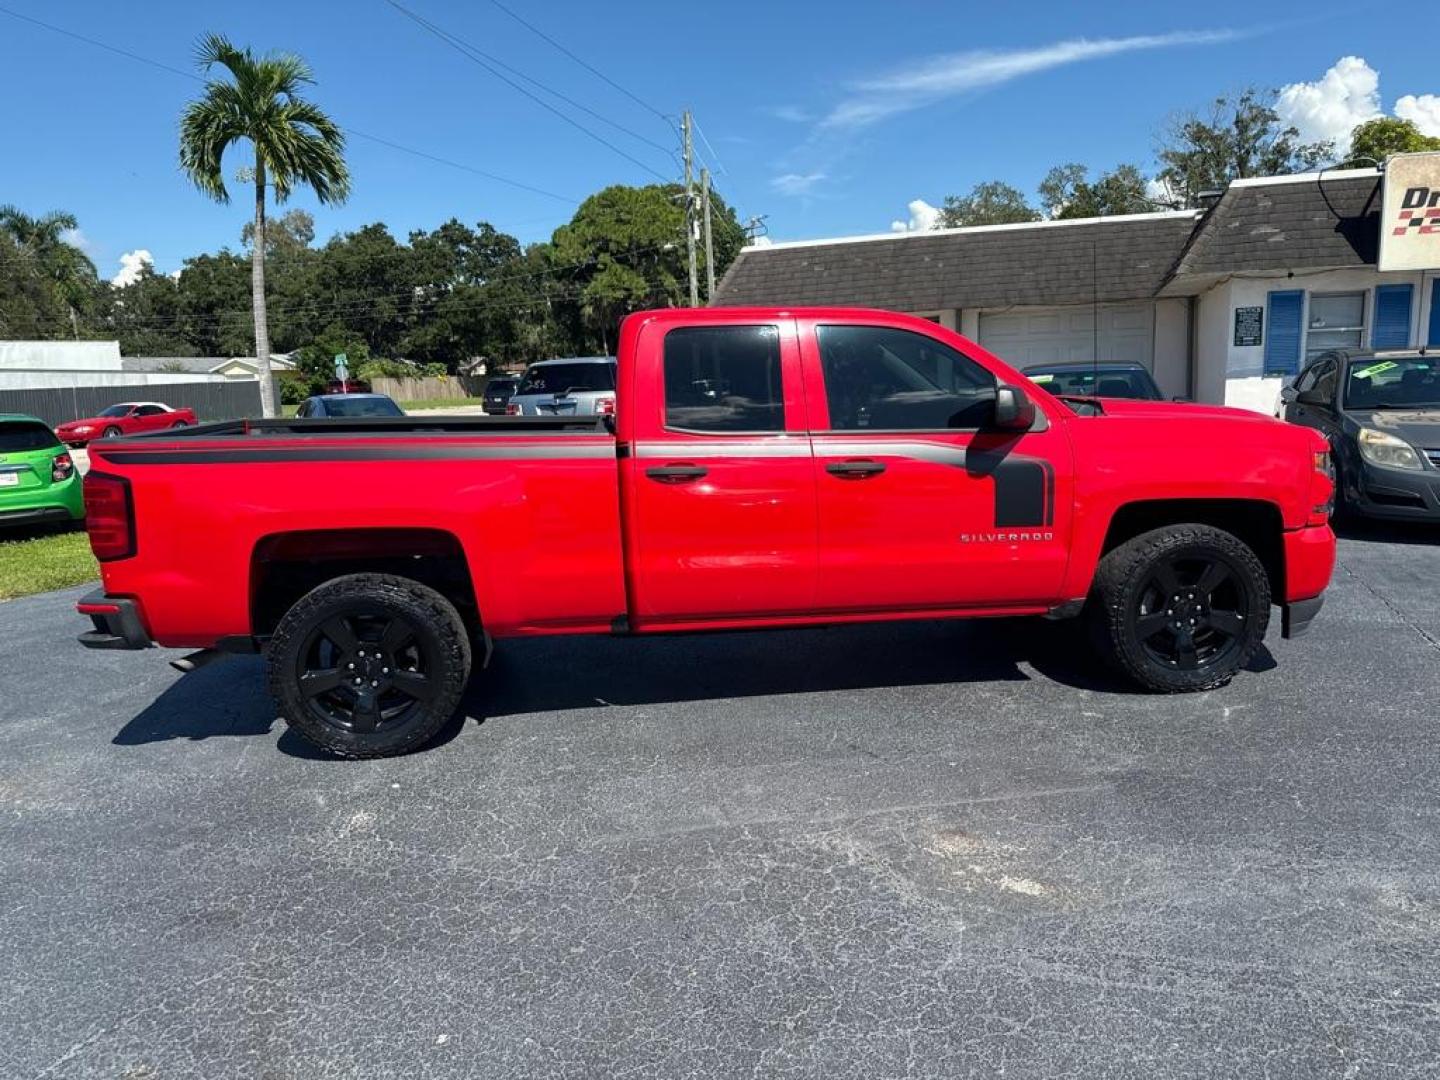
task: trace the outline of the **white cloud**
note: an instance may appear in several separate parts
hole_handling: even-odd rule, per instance
[[[1221,30],[1181,32],[1110,39],[1074,39],[1028,49],[972,51],[928,57],[904,69],[853,84],[854,94],[834,107],[820,122],[821,129],[844,130],[866,127],[886,118],[963,93],[1003,84],[1018,78],[1061,66],[1143,50],[1222,43],[1239,36],[1235,31]]]
[[[891,220],[891,230],[898,233],[928,231],[937,228],[940,220],[941,210],[922,199],[917,198],[907,203],[908,220]]]
[[[123,287],[132,284],[139,279],[146,265],[153,267],[153,257],[147,249],[139,249],[122,254],[119,260],[121,269],[111,280],[112,286]]]
[[[768,235],[759,235],[749,241],[747,246],[757,248],[766,248],[772,246],[774,242]]]
[[[1275,109],[1283,124],[1295,126],[1304,142],[1334,141],[1337,155],[1343,156],[1348,150],[1353,127],[1381,115],[1378,73],[1362,57],[1346,56],[1340,59],[1315,82],[1290,84],[1282,88],[1277,98]]]
[[[774,118],[791,123],[807,123],[813,118],[808,111],[797,105],[787,104],[768,107],[765,111]]]
[[[170,272],[168,275],[173,281],[179,281],[183,270],[177,269]]]
[[[91,250],[91,243],[80,228],[64,230],[60,235],[60,240],[65,244],[88,254]]]
[[[1395,107],[1395,116],[1410,120],[1426,135],[1440,138],[1440,96],[1433,94],[1405,95],[1397,100]]]
[[[820,170],[803,174],[797,173],[789,173],[774,177],[771,181],[771,186],[783,195],[799,196],[809,194],[815,186],[826,178],[826,174]]]

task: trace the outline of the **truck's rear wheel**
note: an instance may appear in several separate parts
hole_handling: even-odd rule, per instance
[[[1149,690],[1161,692],[1205,691],[1225,684],[1253,655],[1266,634],[1271,600],[1268,577],[1256,554],[1236,536],[1207,525],[1185,524],[1156,529],[1133,538],[1105,555],[1097,571],[1088,613],[1099,649],[1124,673]]]
[[[315,744],[343,757],[368,758],[401,754],[429,743],[453,716],[471,671],[471,649],[466,627],[454,606],[435,590],[407,578],[378,574],[355,574],[332,579],[306,594],[283,616],[269,645],[268,674],[270,688],[287,723]]]

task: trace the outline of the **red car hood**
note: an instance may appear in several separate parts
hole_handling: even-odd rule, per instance
[[[1272,418],[1250,410],[1224,406],[1114,398],[1097,398],[1106,417],[1132,417],[1148,419],[1219,418],[1270,423],[1278,422]]]
[[[117,418],[113,417],[109,418],[94,417],[92,418],[83,418],[57,425],[55,429],[57,432],[67,430],[86,425],[93,426],[102,426],[108,423],[113,423],[122,418]]]

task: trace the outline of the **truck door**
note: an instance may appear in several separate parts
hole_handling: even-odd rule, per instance
[[[800,341],[815,458],[818,528],[817,602],[822,611],[891,611],[1048,603],[1057,600],[1066,566],[1071,518],[1071,456],[1067,435],[1041,413],[1028,433],[987,431],[998,383],[991,370],[936,334],[879,323],[802,324]]]
[[[635,624],[737,619],[809,612],[815,603],[815,492],[794,321],[715,312],[713,324],[693,325],[660,320],[644,325],[636,342],[630,405],[634,411],[634,444],[621,446],[627,514],[627,568],[630,608]]]

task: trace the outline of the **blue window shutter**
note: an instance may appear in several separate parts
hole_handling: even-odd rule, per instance
[[[1440,346],[1440,278],[1432,283],[1427,344],[1431,346]]]
[[[1410,343],[1410,323],[1413,288],[1410,284],[1376,286],[1375,292],[1375,312],[1371,343],[1374,349],[1407,348]]]
[[[1295,374],[1299,369],[1303,329],[1302,324],[1304,294],[1302,290],[1271,291],[1268,295],[1268,328],[1264,356],[1264,372],[1268,375]]]

